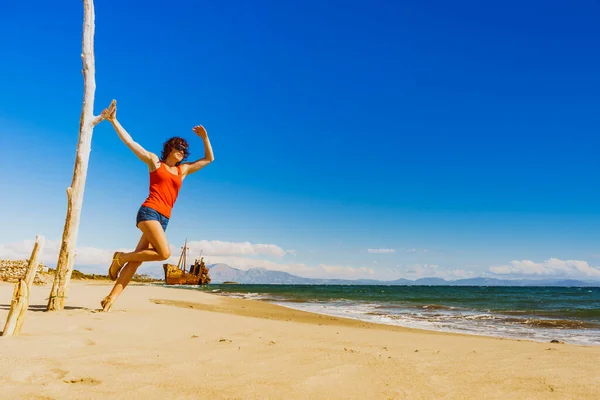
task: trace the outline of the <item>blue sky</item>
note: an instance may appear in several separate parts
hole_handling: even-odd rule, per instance
[[[202,145],[190,129],[201,122],[209,133],[217,161],[185,181],[167,232],[176,252],[186,237],[211,260],[242,267],[259,266],[313,276],[396,277],[494,275],[490,267],[504,276],[568,276],[600,279],[600,191],[597,184],[600,89],[600,6],[597,2],[507,1],[492,4],[472,1],[342,2],[210,2],[174,1],[167,5],[115,0],[96,2],[96,114],[117,98],[119,119],[133,137],[150,151],[159,152],[163,141],[176,134],[190,140],[193,159],[203,156]],[[0,242],[0,257],[21,256],[37,233],[49,240],[46,262],[56,263],[52,248],[61,237],[66,209],[65,190],[71,180],[83,91],[80,56],[83,4],[35,2],[5,4],[0,15],[0,145],[3,150],[0,205],[4,211]],[[81,269],[102,270],[115,248],[134,248],[139,236],[134,216],[148,192],[147,168],[127,149],[107,122],[95,128],[78,242]]]

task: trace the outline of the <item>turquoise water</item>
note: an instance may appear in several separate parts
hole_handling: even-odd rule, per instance
[[[380,323],[432,330],[465,333],[542,341],[559,340],[571,343],[589,345],[600,345],[600,287],[462,287],[440,286],[369,286],[337,285],[224,285],[212,284],[207,286],[188,288],[221,295],[266,301],[301,310]]]

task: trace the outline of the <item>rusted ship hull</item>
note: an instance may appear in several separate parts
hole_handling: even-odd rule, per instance
[[[168,285],[204,285],[210,283],[209,271],[201,257],[195,259],[194,264],[190,266],[189,272],[186,272],[187,258],[187,239],[186,239],[177,265],[167,263],[163,264],[163,267],[165,275],[165,283]]]
[[[183,280],[183,270],[179,269],[176,265],[170,264],[163,264],[163,267],[165,275],[165,282],[167,285],[180,284],[184,284]]]
[[[179,269],[176,265],[170,264],[163,264],[163,267],[165,275],[165,283],[168,285],[198,285],[207,284],[210,282],[210,278],[208,277],[208,273],[200,273],[205,271],[200,271],[196,274],[185,272],[181,269]]]

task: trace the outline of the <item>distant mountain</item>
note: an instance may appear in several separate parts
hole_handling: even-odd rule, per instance
[[[522,286],[522,280],[517,281],[509,280],[503,280],[492,278],[488,278],[479,277],[475,278],[461,279],[453,281],[454,285],[463,286]]]
[[[431,277],[429,278],[422,278],[415,281],[411,284],[417,285],[430,286],[443,285],[447,285],[448,283],[449,282],[441,278]]]
[[[207,266],[210,272],[211,282],[216,284],[231,281],[243,284],[287,284],[310,285],[318,284],[339,285],[402,285],[443,286],[559,286],[600,287],[600,282],[589,282],[578,280],[555,279],[533,280],[520,279],[516,280],[505,280],[481,277],[449,281],[438,277],[423,278],[413,281],[405,279],[401,279],[390,281],[385,281],[366,279],[351,280],[343,279],[316,279],[300,277],[286,272],[269,270],[262,268],[253,268],[246,270],[242,270],[231,267],[226,264],[220,263]]]
[[[247,284],[341,284],[381,284],[381,281],[369,280],[353,280],[331,279],[316,279],[300,277],[286,272],[269,270],[262,268],[252,268],[248,270],[240,270],[221,263],[206,266],[210,270],[211,283],[218,283],[230,281]]]

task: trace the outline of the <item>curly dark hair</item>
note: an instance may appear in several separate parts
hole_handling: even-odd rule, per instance
[[[178,165],[186,160],[190,154],[188,148],[189,150],[188,142],[184,139],[180,137],[172,137],[166,141],[163,145],[163,149],[160,158],[161,162],[165,162],[166,159],[173,149],[183,150],[184,156],[182,160],[175,165]]]

